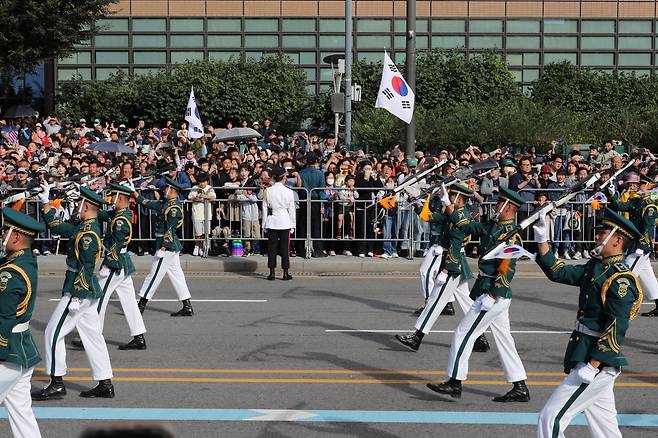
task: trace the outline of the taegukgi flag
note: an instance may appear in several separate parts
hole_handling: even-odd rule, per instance
[[[192,139],[196,139],[202,137],[204,133],[203,125],[201,121],[199,112],[197,107],[193,90],[193,86],[192,88],[189,97],[186,111],[185,118],[189,125],[188,130],[188,137]]]
[[[521,245],[515,244],[507,244],[503,242],[497,246],[494,251],[482,258],[485,260],[494,259],[517,259],[525,256],[532,260],[535,260],[535,255],[530,253],[524,249]]]
[[[402,75],[387,53],[385,51],[383,72],[375,108],[383,108],[407,123],[411,122],[413,116],[415,101],[415,95]]]

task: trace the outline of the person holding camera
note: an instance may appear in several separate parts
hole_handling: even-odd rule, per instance
[[[275,184],[264,189],[262,206],[263,224],[263,231],[268,237],[268,263],[269,273],[268,280],[275,280],[276,257],[278,253],[281,257],[281,265],[283,269],[283,280],[293,280],[289,273],[290,263],[290,236],[294,231],[296,220],[295,200],[293,191],[283,184],[288,174],[283,167],[276,165],[271,168],[271,177]]]
[[[517,211],[517,222],[519,223],[528,217],[531,211],[532,206],[535,200],[535,191],[540,189],[539,176],[537,170],[532,168],[531,158],[525,157],[520,160],[519,165],[518,172],[513,175],[509,181],[509,189],[518,193],[524,199],[524,204],[519,207]],[[525,240],[531,240],[531,236],[527,235]]]

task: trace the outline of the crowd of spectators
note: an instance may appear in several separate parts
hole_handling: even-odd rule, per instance
[[[422,181],[400,196],[393,208],[385,210],[375,202],[410,175],[442,160],[450,161],[440,171],[443,176],[449,176],[481,160],[495,159],[500,167],[480,178],[464,181],[477,192],[467,206],[476,220],[488,215],[488,206],[497,202],[499,187],[508,187],[519,192],[527,202],[518,212],[519,221],[528,216],[539,205],[556,198],[596,169],[604,172],[603,181],[632,159],[634,165],[617,178],[616,184],[623,188],[626,177],[634,172],[655,178],[658,173],[658,161],[645,149],[629,158],[614,141],[582,150],[576,145],[567,151],[555,140],[547,152],[540,154],[532,147],[514,151],[510,148],[431,148],[408,157],[399,144],[382,151],[350,150],[343,148],[333,134],[301,131],[289,134],[279,131],[269,120],[249,122],[243,120],[239,125],[257,130],[263,137],[239,142],[222,142],[213,140],[216,134],[233,127],[230,122],[222,127],[206,126],[204,137],[189,141],[186,123],[147,126],[143,120],[132,126],[118,125],[95,119],[92,124],[81,118],[77,123],[52,117],[42,119],[0,120],[0,196],[4,198],[45,181],[50,183],[71,179],[100,191],[110,181],[134,180],[146,197],[157,199],[166,174],[175,179],[188,191],[181,194],[187,213],[183,233],[187,250],[194,255],[229,255],[233,244],[239,240],[245,256],[263,252],[260,203],[263,189],[271,183],[270,166],[280,164],[287,172],[286,185],[294,189],[298,203],[297,224],[293,238],[292,255],[322,257],[339,254],[369,257],[421,256],[427,246],[429,226],[417,216],[425,198],[414,195],[433,181]],[[593,240],[592,220],[594,212],[586,202],[591,193],[582,193],[574,202],[553,212],[554,253],[566,258],[588,257],[589,242]],[[153,220],[148,210],[133,206],[134,225],[132,251],[139,255],[152,250]],[[122,144],[133,150],[133,154],[92,151],[89,146],[100,141],[110,141]],[[35,252],[48,254],[58,249],[50,238],[37,242]],[[39,215],[35,203],[26,202],[22,207],[28,214]],[[306,248],[306,235],[312,238],[312,248]]]

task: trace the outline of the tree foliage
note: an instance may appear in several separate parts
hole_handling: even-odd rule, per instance
[[[91,38],[95,32],[94,23],[100,18],[108,14],[110,5],[118,0],[4,0],[0,9],[0,22],[2,26],[0,37],[0,68],[18,72],[30,72],[38,64],[48,59],[60,57],[71,52],[75,44]]]

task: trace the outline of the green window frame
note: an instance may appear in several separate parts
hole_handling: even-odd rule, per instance
[[[378,33],[391,33],[391,19],[356,19],[356,28],[357,32]]]
[[[540,65],[540,61],[539,60],[540,58],[539,53],[524,53],[522,54],[523,58],[523,65],[527,66],[530,65]]]
[[[319,47],[323,49],[334,48],[345,48],[345,38],[344,34],[342,35],[320,35],[319,40]]]
[[[506,56],[506,60],[508,64],[508,65],[512,65],[517,66],[523,65],[523,54],[521,53],[507,53]]]
[[[316,48],[316,39],[315,35],[290,35],[282,34],[282,48]]]
[[[432,48],[448,49],[455,48],[465,47],[466,43],[465,36],[432,36]]]
[[[109,65],[128,64],[129,60],[128,51],[96,51],[95,56],[96,60],[95,63],[99,65]]]
[[[357,60],[362,61],[373,63],[381,62],[383,58],[383,54],[380,52],[369,52],[359,51],[357,54]]]
[[[466,20],[440,19],[432,19],[432,34],[439,33],[465,33],[466,29]]]
[[[245,32],[278,32],[278,18],[246,18],[244,24]]]
[[[615,20],[582,20],[581,25],[581,33],[585,34],[594,33],[615,33]]]
[[[513,78],[515,82],[522,82],[522,70],[510,69],[509,71]]]
[[[242,38],[240,34],[233,35],[207,35],[207,48],[221,48],[240,49],[242,45]]]
[[[115,68],[99,67],[95,69],[96,79],[96,80],[100,80],[100,81],[109,79],[111,75],[115,75],[120,71],[125,71],[125,69],[121,68]]]
[[[96,21],[95,25],[99,33],[110,32],[128,32],[128,18],[104,18]]]
[[[574,36],[558,36],[548,35],[544,36],[543,43],[543,47],[546,49],[578,49],[578,37]]]
[[[66,57],[58,59],[58,64],[62,65],[79,64],[91,64],[91,52],[87,51],[82,51],[78,52],[75,52]]]
[[[163,70],[163,67],[136,67],[138,68],[133,68],[133,74],[136,76],[143,76],[147,75],[156,74]]]
[[[336,33],[345,31],[345,19],[331,19],[321,18],[319,22],[319,28],[321,33]]]
[[[279,48],[278,35],[245,35],[244,40],[244,48]]]
[[[100,48],[126,48],[129,46],[128,39],[128,35],[111,35],[99,34],[94,37],[94,43],[95,47]]]
[[[581,39],[581,49],[601,50],[602,49],[611,49],[611,50],[615,48],[615,40],[614,36],[582,36]]]
[[[283,18],[282,23],[282,31],[285,32],[308,33],[312,33],[316,32],[317,28],[316,20],[313,18]]]
[[[312,67],[314,68],[303,68],[303,70],[306,75],[307,80],[310,81],[315,81],[317,76],[316,68]]]
[[[651,53],[618,53],[618,66],[651,66]]]
[[[170,48],[183,48],[187,47],[194,48],[204,48],[204,35],[170,35]]]
[[[200,61],[204,59],[204,52],[200,51],[173,51],[170,53],[171,63],[172,64],[184,63],[189,62]]]
[[[332,81],[333,79],[333,73],[331,68],[323,67],[324,68],[320,68],[320,73],[319,80],[322,81]]]
[[[516,20],[517,19],[512,20],[508,19],[506,23],[506,31],[508,34],[513,33],[540,33],[540,20],[530,20],[526,19]]]
[[[165,48],[167,45],[166,35],[146,35],[132,34],[132,47],[137,48]]]
[[[652,21],[646,20],[619,20],[618,27],[618,34],[633,33],[652,33]]]
[[[621,50],[627,49],[630,50],[652,50],[652,37],[648,36],[618,36],[618,49]]]
[[[577,53],[551,52],[544,52],[544,65],[552,63],[559,63],[565,61],[569,62],[574,65],[577,65]]]
[[[469,33],[503,33],[503,20],[483,20],[479,19],[473,20],[473,19],[469,21]]]
[[[166,18],[132,18],[132,32],[166,32]]]
[[[91,80],[91,68],[58,68],[57,73],[58,81],[66,81],[78,79],[78,75],[82,80]]]
[[[242,20],[239,18],[209,18],[207,21],[208,32],[241,32],[242,26]]]
[[[508,49],[540,49],[540,38],[531,36],[507,36],[506,47]]]
[[[241,59],[241,55],[240,51],[208,51],[208,59],[212,61],[229,61],[232,59],[239,60]]]
[[[204,22],[203,18],[170,18],[170,24],[169,22],[171,32],[204,32]]]
[[[356,45],[358,49],[391,49],[391,35],[358,35],[356,39]]]
[[[614,53],[581,53],[580,65],[584,66],[614,66]]]
[[[133,64],[155,64],[166,65],[166,51],[155,51],[151,52],[143,51],[133,51]]]
[[[503,47],[503,39],[502,35],[494,36],[496,35],[486,35],[482,36],[469,36],[469,49],[498,49]]]
[[[535,81],[539,79],[539,69],[524,69],[522,75],[523,82],[531,82]]]
[[[544,33],[578,33],[578,24],[577,20],[565,19],[544,19]]]

